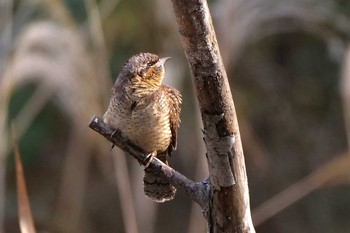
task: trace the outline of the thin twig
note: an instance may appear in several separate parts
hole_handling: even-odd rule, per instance
[[[12,39],[13,17],[13,0],[2,1],[2,5],[0,8],[0,44],[0,51],[2,51],[0,54],[0,74],[3,74],[3,70],[5,66],[5,61],[8,55],[8,53],[12,45]],[[0,110],[3,113],[0,113],[0,132],[3,132],[2,138],[2,142],[0,142],[0,232],[4,232],[5,210],[5,196],[6,180],[5,176],[6,172],[6,156],[6,152],[8,148],[6,141],[7,141],[6,131],[6,117],[7,119],[6,111]],[[0,102],[0,109],[1,109],[4,98]]]
[[[102,24],[103,19],[101,17],[100,11],[98,6],[96,0],[84,0],[88,17],[87,24],[82,25],[89,27],[91,39],[95,53],[96,71],[99,78],[98,86],[100,90],[107,90],[112,85],[111,80],[111,75],[108,71],[109,64],[108,61],[108,57]],[[124,158],[113,154],[113,158],[116,182],[120,195],[120,203],[124,222],[125,232],[130,233],[138,233],[137,220],[134,203],[132,202],[131,197],[130,177],[128,176],[129,170],[127,166],[121,166],[121,163],[126,163]],[[103,101],[107,102],[108,95],[103,95]],[[102,3],[106,4],[106,0]],[[112,9],[113,11],[115,4]]]
[[[134,203],[132,199],[132,193],[130,185],[130,179],[128,170],[126,160],[124,156],[120,156],[115,150],[112,155],[116,184],[120,197],[120,203],[121,207],[122,215],[124,222],[125,233],[137,233],[139,232],[136,218],[135,209]]]
[[[178,189],[183,191],[187,196],[200,205],[203,211],[205,216],[207,216],[209,195],[210,191],[210,187],[208,179],[200,182],[194,182],[164,163],[158,159],[154,157],[149,162],[146,155],[141,149],[131,143],[128,139],[123,137],[120,131],[114,130],[104,123],[102,119],[98,117],[94,116],[90,122],[89,127],[103,136],[108,140],[121,149],[125,151],[137,160],[140,164],[144,166],[148,165],[147,169],[151,169],[153,173],[166,179],[173,185]]]

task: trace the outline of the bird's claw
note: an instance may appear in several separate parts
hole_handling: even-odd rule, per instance
[[[145,168],[149,168],[148,167],[150,164],[153,158],[154,156],[155,158],[156,152],[152,152],[148,154],[144,160],[146,162],[145,167]]]
[[[111,135],[110,136],[111,141],[112,139],[115,135],[120,134],[120,130],[119,132],[116,128],[116,131],[115,129]],[[112,150],[115,146],[113,143],[110,149],[111,152]]]
[[[120,131],[116,129],[115,129],[111,135],[110,134],[110,139],[112,139],[115,135],[120,134]]]

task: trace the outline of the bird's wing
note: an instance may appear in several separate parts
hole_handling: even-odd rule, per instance
[[[169,121],[172,135],[171,142],[171,143],[168,148],[168,155],[171,155],[171,153],[177,146],[177,130],[179,126],[180,122],[181,105],[182,101],[181,95],[179,91],[174,88],[170,87],[171,86],[162,85],[160,89],[165,95],[167,98],[168,105],[169,111]]]

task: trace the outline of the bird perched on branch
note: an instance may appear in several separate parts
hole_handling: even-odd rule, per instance
[[[149,53],[141,53],[131,57],[124,65],[112,89],[112,96],[107,110],[103,117],[104,121],[112,128],[120,130],[123,136],[127,138],[146,153],[155,156],[162,161],[167,164],[167,158],[176,147],[177,143],[177,131],[180,121],[180,115],[181,95],[175,88],[161,84],[165,73],[164,64],[170,57],[160,58],[157,55]],[[175,187],[171,186],[167,181],[159,177],[146,167],[144,178],[144,191],[146,196],[157,202],[162,202],[170,200],[174,198],[176,191]]]

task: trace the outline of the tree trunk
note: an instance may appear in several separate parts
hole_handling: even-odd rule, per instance
[[[204,139],[206,144],[209,173],[209,178],[199,182],[194,182],[156,158],[148,159],[147,155],[134,145],[130,144],[130,140],[122,137],[119,130],[113,130],[98,117],[94,117],[88,126],[135,158],[141,164],[152,170],[153,173],[166,179],[173,185],[201,206],[204,216],[207,220],[209,233],[255,233],[251,218],[248,187],[244,158],[236,113],[226,73],[219,50],[208,7],[205,0],[172,0],[185,52],[190,65],[200,107],[204,129]]]

